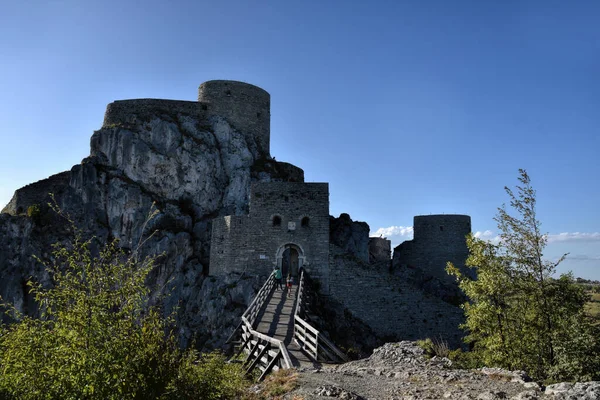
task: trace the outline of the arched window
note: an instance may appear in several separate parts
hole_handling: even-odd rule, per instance
[[[306,216],[302,218],[301,222],[301,226],[304,227],[308,227],[310,222],[310,218]]]
[[[282,223],[281,216],[277,215],[276,215],[272,217],[272,226],[281,226],[281,221]]]

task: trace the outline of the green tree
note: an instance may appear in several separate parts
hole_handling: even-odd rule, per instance
[[[462,326],[467,332],[466,341],[472,344],[487,365],[495,365],[511,369],[523,369],[538,380],[586,379],[597,377],[600,370],[599,346],[597,333],[584,314],[584,305],[588,298],[581,286],[577,285],[571,273],[563,275],[558,279],[554,278],[556,267],[566,255],[556,262],[543,260],[543,251],[547,243],[547,236],[541,232],[541,225],[536,215],[536,195],[526,171],[520,170],[519,183],[515,191],[505,188],[510,200],[511,214],[503,204],[495,218],[500,232],[500,242],[496,244],[480,240],[471,235],[466,240],[470,252],[466,265],[476,270],[477,279],[470,279],[448,262],[447,271],[456,276],[460,287],[470,300],[463,305],[467,322]]]
[[[46,289],[37,283],[29,282],[30,289],[41,309],[40,319],[22,315],[12,306],[4,304],[16,322],[0,326],[0,398],[33,399],[123,399],[190,398],[193,392],[194,398],[229,398],[240,392],[245,382],[240,366],[226,364],[224,358],[215,354],[201,357],[194,351],[180,351],[174,333],[174,321],[170,316],[164,317],[158,307],[149,305],[149,290],[145,283],[149,273],[155,265],[156,257],[140,259],[135,251],[129,253],[120,248],[116,241],[108,244],[96,253],[92,251],[92,241],[84,241],[78,233],[72,244],[55,246],[52,264],[46,266],[54,286]],[[208,382],[199,379],[209,373],[212,379]]]

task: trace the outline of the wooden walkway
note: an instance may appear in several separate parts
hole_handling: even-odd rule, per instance
[[[309,368],[319,366],[314,362],[304,353],[293,339],[294,331],[294,313],[296,305],[298,285],[293,285],[288,297],[288,289],[284,286],[283,290],[276,288],[263,309],[258,315],[256,331],[267,335],[282,341],[288,350],[291,360],[295,367]]]

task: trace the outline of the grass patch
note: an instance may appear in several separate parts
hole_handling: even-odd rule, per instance
[[[265,379],[261,384],[260,392],[254,393],[249,393],[244,396],[244,400],[265,400],[269,399],[278,400],[282,399],[284,395],[298,387],[298,372],[294,369],[281,369],[276,372],[269,375]],[[296,399],[300,400],[300,397],[293,397]]]
[[[590,291],[587,292],[591,297],[590,301],[585,304],[585,313],[597,320],[600,321],[600,293],[594,293]]]
[[[415,343],[424,350],[426,356],[430,358],[434,356],[443,357],[449,357],[450,351],[447,341],[442,338],[437,338],[428,338],[424,340],[419,340]]]

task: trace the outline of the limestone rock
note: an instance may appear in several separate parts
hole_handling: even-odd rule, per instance
[[[330,217],[330,243],[339,247],[349,254],[353,255],[363,262],[369,262],[369,227],[367,223],[352,220],[348,214],[342,213],[338,218]]]
[[[70,170],[17,190],[12,200],[0,216],[0,238],[3,248],[0,254],[0,295],[17,306],[18,310],[35,314],[36,306],[27,294],[26,281],[32,278],[50,286],[42,265],[33,259],[33,254],[47,260],[51,252],[50,243],[68,240],[70,228],[62,224],[48,207],[49,191],[53,192],[58,206],[71,217],[87,237],[95,236],[99,244],[118,238],[122,247],[133,248],[142,243],[141,253],[145,255],[165,254],[150,277],[153,300],[163,302],[167,312],[176,308],[182,345],[194,340],[211,348],[220,347],[237,323],[237,319],[260,286],[260,282],[243,280],[233,285],[239,277],[208,278],[211,220],[218,215],[239,215],[247,212],[250,184],[254,181],[303,181],[303,171],[292,165],[273,160],[249,133],[242,132],[227,119],[213,114],[207,118],[174,108],[146,108],[127,114],[127,105],[120,105],[118,118],[107,118],[103,127],[92,135],[90,156]],[[26,216],[27,208],[33,205],[40,207],[41,211],[34,219]],[[158,214],[147,223],[148,215],[154,208]],[[158,232],[145,240],[153,230]],[[223,314],[223,308],[232,312]]]
[[[405,341],[397,343],[387,343],[376,349],[371,357],[332,367],[323,367],[318,374],[299,371],[298,376],[299,386],[285,398],[301,397],[307,399],[319,399],[325,396],[335,397],[347,392],[366,399],[411,399],[415,400],[440,399],[498,400],[505,399],[518,400],[597,399],[600,382],[566,383],[548,386],[545,392],[525,382],[528,378],[520,371],[510,371],[493,368],[473,370],[449,369],[428,361],[424,356],[423,351],[415,342]]]
[[[545,392],[546,394],[553,395],[555,400],[596,400],[600,399],[600,381],[592,381],[590,382],[580,382],[574,383],[564,382],[547,386]]]

